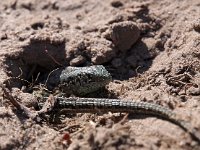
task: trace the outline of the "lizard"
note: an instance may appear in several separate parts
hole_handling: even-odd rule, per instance
[[[196,140],[200,143],[200,133],[196,129],[192,128],[189,123],[179,118],[177,114],[170,109],[160,105],[152,103],[129,100],[110,99],[104,98],[90,98],[68,97],[68,98],[61,96],[54,96],[55,102],[53,110],[64,110],[68,113],[96,113],[100,112],[103,113],[110,112],[117,113],[115,112],[126,113],[131,113],[144,114],[153,116],[161,118],[170,122],[177,125],[187,132]],[[111,75],[106,69],[103,65],[95,65],[88,67],[68,67],[59,69],[54,72],[48,77],[47,86],[48,88],[52,89],[52,87],[57,87],[61,92],[69,94],[74,94],[81,96],[85,95],[89,93],[97,91],[101,88],[105,86],[112,81]],[[40,107],[44,103],[39,103]]]
[[[68,113],[105,113],[109,112],[118,113],[129,113],[144,114],[157,117],[162,119],[167,120],[176,125],[177,125],[190,134],[192,138],[200,144],[200,132],[194,128],[186,121],[179,118],[177,114],[170,109],[157,104],[132,100],[100,98],[88,98],[70,97],[66,98],[65,96],[69,96],[71,94],[75,94],[81,96],[97,91],[101,88],[105,86],[112,81],[111,74],[107,71],[103,65],[96,65],[88,67],[66,67],[57,69],[48,74],[46,82],[44,81],[49,91],[54,91],[58,90],[65,94],[61,96],[52,96],[52,93],[49,97],[45,92],[42,103],[40,100],[37,105],[43,108],[38,111],[32,111],[28,108],[20,103],[10,94],[11,92],[2,84],[2,88],[4,92],[4,96],[9,99],[14,106],[25,113],[27,117],[31,118],[37,122],[38,116],[51,111],[62,110]],[[38,94],[34,94],[36,98],[41,99],[41,96],[38,98]]]

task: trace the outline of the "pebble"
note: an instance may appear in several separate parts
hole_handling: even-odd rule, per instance
[[[86,58],[80,55],[70,61],[70,66],[77,66],[82,64],[86,62]]]

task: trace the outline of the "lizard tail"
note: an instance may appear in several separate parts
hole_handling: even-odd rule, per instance
[[[192,139],[193,139],[198,142],[199,145],[200,143],[200,132],[196,129],[191,126],[192,125],[187,122],[183,120],[179,120],[177,121],[176,119],[176,123],[174,120],[174,123],[178,125],[180,127],[185,131],[189,133],[191,135]]]
[[[103,113],[110,112],[117,113],[115,112],[128,113],[145,114],[153,116],[156,116],[165,120],[167,120],[177,125],[190,134],[192,138],[200,144],[200,132],[193,128],[189,123],[185,121],[180,119],[173,111],[160,105],[144,102],[140,102],[128,100],[111,99],[97,98],[86,98],[68,97],[70,98],[57,97],[57,104],[55,105],[55,109],[65,109],[67,113],[96,113],[100,112]]]

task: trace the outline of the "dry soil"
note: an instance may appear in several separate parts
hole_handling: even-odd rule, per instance
[[[36,85],[37,75],[43,75],[61,66],[87,66],[100,64],[104,65],[113,77],[113,81],[106,87],[106,91],[95,93],[91,96],[124,99],[135,99],[139,101],[146,101],[159,104],[174,110],[179,115],[200,132],[200,13],[200,0],[165,0],[159,1],[151,0],[43,0],[1,0],[0,6],[0,84],[5,83],[18,98],[21,103],[31,107],[33,100],[32,91],[24,92],[28,85],[24,80]],[[3,93],[0,89],[0,149],[4,150],[11,149],[90,149],[117,149],[121,150],[132,149],[200,149],[199,145],[185,132],[177,126],[164,120],[152,117],[129,115],[128,119],[125,114],[81,114],[60,116],[58,121],[43,121],[40,125],[25,117],[22,113],[14,108],[8,99],[3,98]]]

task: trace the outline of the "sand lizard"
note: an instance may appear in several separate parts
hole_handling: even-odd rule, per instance
[[[194,138],[198,141],[200,141],[200,136],[199,132],[192,128],[189,123],[183,120],[179,119],[175,113],[171,110],[160,105],[155,104],[146,102],[141,102],[129,100],[108,99],[104,98],[85,98],[71,97],[67,98],[63,97],[55,97],[56,103],[53,109],[65,109],[69,113],[92,113],[105,112],[103,113],[110,112],[119,112],[134,113],[151,115],[159,117],[169,121],[179,126],[190,134]],[[63,69],[60,69],[54,72],[49,76],[47,84],[48,87],[51,88],[55,86],[58,87],[63,92],[71,94],[74,93],[78,95],[84,95],[92,92],[97,91],[102,87],[109,83],[112,79],[110,73],[106,70],[104,66],[100,65],[88,67],[67,67]]]

